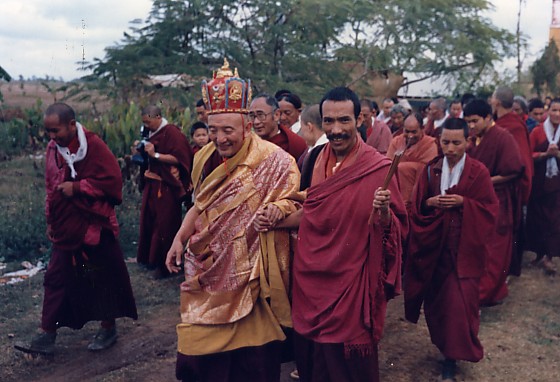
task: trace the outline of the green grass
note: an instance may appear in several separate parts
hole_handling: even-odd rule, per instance
[[[44,211],[45,192],[44,183],[44,159],[26,156],[8,161],[0,162],[0,223],[0,262],[19,262],[26,260],[34,263],[38,260],[48,260],[50,248],[50,244],[46,236],[46,223]],[[135,256],[139,231],[139,223],[141,199],[141,194],[127,185],[124,189],[123,202],[116,210],[120,228],[120,241],[126,257]]]
[[[50,246],[45,234],[46,227],[44,209],[44,200],[45,196],[43,172],[44,164],[42,159],[31,159],[27,156],[9,161],[0,162],[0,213],[0,257],[6,262],[28,260],[33,262],[46,257]]]

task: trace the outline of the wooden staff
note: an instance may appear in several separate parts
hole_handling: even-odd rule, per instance
[[[381,189],[386,191],[392,178],[396,172],[401,159],[403,157],[404,153],[408,147],[408,145],[403,149],[395,152],[395,154],[388,172],[385,178],[381,188]],[[368,225],[371,225],[373,222],[374,216],[377,211],[374,207],[368,220]]]

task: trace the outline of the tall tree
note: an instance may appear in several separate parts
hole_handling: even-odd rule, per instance
[[[2,79],[7,81],[11,81],[12,78],[11,77],[8,73],[9,72],[5,71],[0,65],[0,80],[2,80]]]
[[[560,73],[560,64],[559,51],[555,42],[552,38],[545,48],[542,55],[532,65],[530,70],[533,77],[533,87],[539,96],[540,97],[543,92],[545,85],[549,93],[558,94],[558,77]]]
[[[259,91],[268,91],[287,86],[297,91],[307,99],[317,100],[317,94],[334,85],[350,84],[357,88],[362,84],[363,93],[373,95],[370,78],[389,77],[397,81],[391,93],[414,81],[405,79],[411,74],[419,78],[444,77],[450,79],[450,83],[465,87],[474,85],[482,71],[504,56],[511,55],[512,34],[494,26],[481,15],[492,6],[485,0],[257,0],[241,2],[229,0],[194,0],[190,1],[154,0],[152,10],[143,27],[134,26],[119,45],[106,49],[106,57],[91,64],[95,77],[117,86],[133,89],[138,85],[133,79],[146,74],[186,73],[196,76],[203,76],[220,65],[223,57],[227,56],[233,65],[242,68],[242,74],[251,78]]]

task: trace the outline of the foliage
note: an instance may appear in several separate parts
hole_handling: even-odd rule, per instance
[[[151,12],[143,25],[135,23],[119,45],[107,48],[105,59],[97,59],[86,68],[93,69],[93,77],[118,90],[123,101],[142,91],[138,79],[148,74],[187,73],[194,78],[208,77],[210,72],[220,66],[224,56],[240,69],[240,75],[252,78],[257,92],[272,92],[281,87],[287,87],[299,93],[305,100],[316,101],[325,88],[355,81],[355,68],[362,68],[366,75],[378,75],[415,73],[425,78],[444,76],[454,85],[475,84],[482,71],[505,56],[511,55],[514,36],[507,31],[497,28],[480,14],[492,6],[487,0],[387,0],[382,2],[377,0],[258,0],[247,2],[236,2],[229,0],[190,1],[154,0]]]
[[[27,260],[32,261],[48,259],[50,244],[45,234],[46,226],[44,207],[45,198],[44,179],[44,158],[32,156],[32,158],[22,157],[9,161],[0,162],[0,203],[3,207],[0,211],[0,254],[5,262]],[[120,226],[120,240],[124,252],[131,256],[135,254],[139,230],[139,215],[141,200],[141,196],[134,187],[126,183],[124,189],[123,203],[116,208],[117,216]],[[131,179],[124,182],[130,183]]]
[[[541,57],[534,62],[530,69],[533,76],[533,87],[539,96],[540,97],[545,85],[550,93],[554,94],[558,94],[558,76],[560,73],[560,61],[558,47],[552,38],[545,48]]]
[[[0,121],[0,157],[4,158],[23,154],[25,152],[32,152],[43,146],[46,143],[47,139],[42,128],[42,103],[38,100],[34,107],[23,111],[23,118],[15,118],[6,122]],[[0,113],[3,111],[0,107]]]
[[[24,260],[35,260],[46,256],[49,245],[45,232],[46,226],[44,211],[44,190],[43,169],[44,165],[42,160],[33,160],[23,157],[17,160],[0,162],[0,203],[2,207],[0,214],[0,254],[8,261],[17,259]]]
[[[12,77],[0,66],[0,80],[2,80],[11,81]]]
[[[97,113],[92,110],[76,114],[78,121],[88,129],[96,133],[105,141],[116,157],[123,157],[130,154],[134,141],[140,139],[141,113],[141,107],[132,101],[130,104],[116,104],[104,113]],[[0,122],[0,160],[21,155],[25,153],[34,153],[45,148],[49,137],[45,134],[42,120],[43,108],[42,102],[38,101],[34,107],[23,110],[23,117],[14,118],[7,122]],[[177,107],[161,103],[157,105],[162,109],[163,116],[170,122],[180,127],[186,136],[190,138],[190,127],[194,122],[193,109]]]
[[[88,129],[98,134],[107,144],[116,157],[123,157],[131,153],[131,148],[135,140],[140,140],[140,128],[142,124],[141,113],[141,107],[132,101],[130,104],[121,104],[113,105],[110,110],[95,117],[86,114],[78,117],[81,123]],[[159,104],[163,115],[169,122],[179,126],[188,137],[190,136],[190,127],[193,123],[192,112],[190,108],[183,109]]]

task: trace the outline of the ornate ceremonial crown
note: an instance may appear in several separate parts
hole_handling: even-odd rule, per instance
[[[224,64],[218,71],[213,73],[213,79],[208,83],[205,79],[202,83],[202,97],[206,107],[207,114],[232,113],[248,113],[251,100],[252,100],[252,93],[250,80],[246,81],[240,78],[236,68],[233,74],[230,68],[228,60],[224,58]]]

